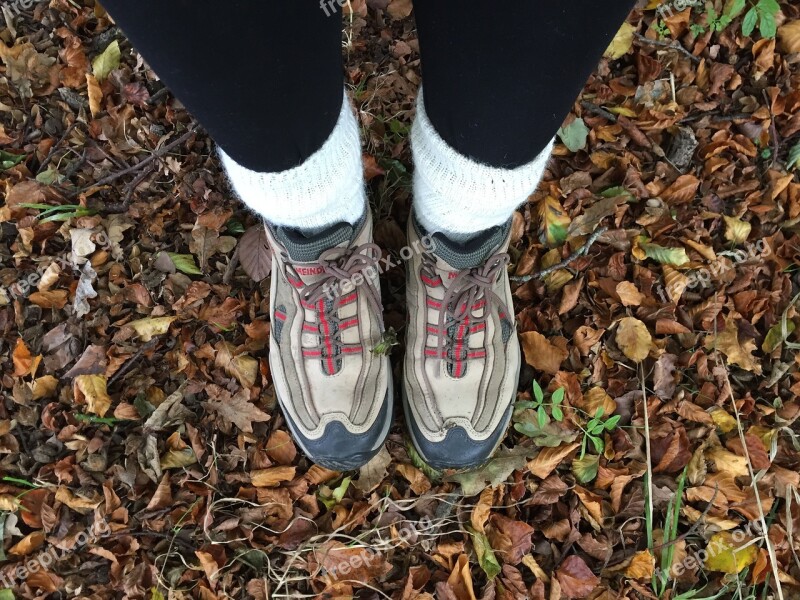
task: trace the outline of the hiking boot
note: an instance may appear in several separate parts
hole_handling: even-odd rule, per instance
[[[270,305],[272,324],[269,359],[276,392],[290,429],[301,448],[310,459],[326,468],[341,471],[356,469],[368,462],[381,448],[390,428],[393,415],[393,397],[389,357],[371,352],[381,341],[384,330],[378,273],[381,251],[372,241],[372,221],[369,212],[357,226],[341,223],[309,238],[295,230],[267,225],[266,230],[273,257]]]
[[[510,223],[484,232],[464,243],[453,242],[440,233],[428,237],[412,216],[408,227],[409,247],[434,247],[430,252],[414,254],[407,265],[407,302],[409,314],[403,384],[404,408],[411,438],[421,457],[436,469],[475,467],[487,461],[501,442],[511,418],[512,404],[516,396],[520,364],[520,349],[517,338],[507,266],[510,260],[507,250],[510,239]]]

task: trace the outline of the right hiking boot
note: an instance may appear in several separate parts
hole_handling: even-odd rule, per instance
[[[345,471],[359,468],[377,454],[387,437],[393,417],[393,395],[389,357],[372,352],[382,339],[384,331],[378,272],[381,251],[372,241],[372,219],[368,212],[358,225],[340,223],[316,235],[307,236],[293,229],[264,225],[273,254],[270,307],[272,327],[269,361],[277,396],[292,434],[306,455],[314,462],[328,469]]]

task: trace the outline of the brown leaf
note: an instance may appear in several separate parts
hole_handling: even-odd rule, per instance
[[[396,471],[411,484],[412,491],[418,496],[427,493],[431,488],[431,483],[422,471],[411,465],[403,463],[396,466]]]
[[[525,332],[520,335],[522,346],[526,361],[530,365],[539,370],[553,375],[558,372],[561,364],[568,356],[567,351],[552,344],[542,335],[537,332]]]
[[[788,54],[800,52],[800,19],[796,19],[786,23],[778,28],[778,37],[780,41],[782,50]]]
[[[68,292],[65,290],[50,290],[31,293],[28,299],[34,304],[42,308],[59,310],[65,307],[68,300]]]
[[[627,357],[636,362],[640,362],[647,358],[653,345],[652,338],[645,324],[636,318],[630,317],[624,317],[620,322],[616,334],[616,343]]]
[[[641,293],[633,283],[628,281],[621,281],[616,287],[616,292],[624,306],[639,306],[645,298],[645,295]]]
[[[101,102],[103,98],[103,92],[95,76],[90,73],[86,73],[87,93],[88,94],[90,111],[93,117],[100,113],[102,111]]]
[[[12,359],[14,367],[14,376],[21,377],[32,374],[41,357],[34,358],[22,338],[18,338],[12,355]]]
[[[66,378],[73,378],[79,375],[96,375],[105,373],[108,361],[107,359],[105,346],[91,344],[85,350],[77,362],[64,376]]]
[[[404,19],[410,15],[412,11],[412,4],[411,0],[391,0],[387,8],[387,11],[392,18],[398,20]]]
[[[461,554],[458,559],[447,581],[447,583],[458,600],[476,600],[468,557],[464,554]]]
[[[550,447],[543,448],[535,458],[527,463],[528,470],[534,475],[542,479],[546,479],[561,462],[564,459],[573,451],[581,445],[577,443],[573,443],[552,448]]]
[[[271,434],[268,440],[265,451],[271,460],[281,465],[291,465],[294,461],[297,455],[297,450],[291,437],[285,430],[274,430]]]
[[[524,522],[506,517],[495,513],[491,518],[491,522],[487,530],[487,534],[493,549],[506,564],[515,565],[519,564],[525,555],[529,553],[532,547],[532,535],[535,529]]]
[[[556,576],[561,587],[562,598],[579,599],[585,598],[591,594],[600,581],[587,566],[583,559],[575,555],[569,555],[556,570]]]
[[[272,257],[268,242],[266,233],[263,225],[259,224],[247,230],[240,240],[238,245],[239,251],[238,255],[240,263],[245,271],[254,281],[259,282],[268,277],[271,271]]]
[[[251,472],[251,482],[254,487],[276,487],[282,482],[290,481],[294,479],[296,470],[295,467],[281,466],[257,470]]]
[[[757,348],[754,339],[750,338],[740,342],[739,329],[734,318],[730,316],[726,319],[724,330],[716,335],[712,334],[706,336],[704,344],[706,348],[719,350],[727,356],[729,364],[738,366],[743,369],[760,375],[762,370],[761,364],[751,355]]]
[[[203,406],[214,413],[226,422],[235,426],[242,431],[246,433],[253,433],[252,422],[265,422],[269,421],[271,417],[249,401],[249,392],[242,390],[235,395],[221,401],[208,401],[203,403]]]
[[[27,535],[8,550],[9,554],[17,556],[27,556],[44,544],[45,539],[45,535],[44,531],[36,531]]]

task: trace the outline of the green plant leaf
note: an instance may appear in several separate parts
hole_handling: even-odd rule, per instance
[[[724,10],[724,14],[733,19],[739,16],[743,12],[746,7],[746,0],[728,0]]]
[[[107,78],[110,72],[119,66],[121,57],[121,53],[118,42],[115,40],[105,48],[105,50],[92,61],[92,69],[94,74],[98,81],[102,81]]]
[[[621,418],[621,415],[615,415],[608,419],[605,424],[605,431],[611,431],[616,428],[617,425]]]
[[[572,467],[572,471],[577,480],[581,483],[589,483],[597,477],[599,465],[599,455],[587,455],[582,458],[573,460]]]
[[[586,148],[589,130],[582,118],[577,118],[568,125],[558,130],[558,135],[566,147],[572,152],[577,152]]]
[[[592,435],[589,438],[598,454],[602,454],[604,449],[604,442],[602,438],[596,437]]]
[[[555,406],[559,406],[563,402],[565,395],[565,388],[559,388],[551,395],[551,401]]]
[[[743,35],[747,36],[751,36],[758,22],[758,12],[756,8],[752,7],[746,14],[742,24],[742,31]]]
[[[190,254],[180,254],[168,252],[168,255],[172,261],[176,269],[188,275],[202,275],[202,271],[197,266],[194,259],[194,256]]]
[[[533,391],[535,399],[541,404],[544,400],[544,394],[542,389],[539,383],[535,379],[533,382]]]
[[[518,432],[522,434],[532,438],[537,436],[542,430],[538,428],[533,424],[528,422],[518,422],[514,424],[514,429]]]
[[[426,463],[419,454],[413,444],[409,440],[406,444],[406,449],[413,466],[421,470],[428,478],[432,482],[438,482],[441,478],[441,473]]]
[[[0,590],[0,600],[15,600],[15,598],[14,594],[12,590],[7,588],[5,589]]]
[[[775,37],[777,33],[777,26],[775,16],[769,13],[761,13],[760,15],[759,30],[762,36],[767,39],[771,39]]]
[[[27,156],[23,154],[19,155],[12,154],[2,150],[0,150],[0,170],[6,170],[20,163]]]
[[[486,535],[486,534],[479,532],[468,526],[467,529],[471,537],[472,543],[480,565],[486,574],[489,580],[494,579],[501,571],[501,567]]]
[[[790,149],[787,160],[787,168],[792,170],[800,168],[800,140]]]
[[[554,406],[552,409],[552,415],[555,420],[559,422],[563,421],[564,416],[563,413],[562,409],[558,406]]]
[[[537,410],[537,421],[540,428],[544,428],[548,421],[546,412],[543,406],[540,406]]]

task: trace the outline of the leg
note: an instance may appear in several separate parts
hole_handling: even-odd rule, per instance
[[[247,205],[271,223],[316,232],[336,222],[356,223],[363,215],[366,206],[358,125],[349,104],[344,98],[341,58],[341,12],[339,0],[285,0],[270,3],[239,0],[223,3],[205,0],[107,0],[106,6],[139,51],[220,145],[222,162],[236,192]]]
[[[412,135],[415,157],[415,196],[418,216],[425,227],[463,237],[502,223],[535,190],[550,154],[549,143],[604,50],[634,4],[631,0],[553,2],[517,0],[500,10],[489,10],[477,0],[420,0],[415,5],[423,60],[424,98],[418,102],[418,116]]]
[[[383,323],[376,269],[381,255],[372,241],[371,219],[367,213],[358,123],[343,90],[340,41],[342,24],[339,0],[237,0],[225,3],[195,0],[104,0],[110,11],[158,73],[222,146],[221,158],[231,182],[243,201],[267,220],[266,236],[273,252],[270,303],[271,336],[269,357],[272,379],[288,425],[299,445],[312,459],[332,469],[347,470],[360,467],[379,451],[391,425],[393,396],[389,358],[371,351],[382,339]]]
[[[333,129],[342,108],[341,21],[337,15],[328,16],[315,1],[252,2],[240,0],[222,3],[204,0],[107,0],[104,5],[148,63],[207,130],[228,155],[249,169],[266,172],[282,171],[299,165],[321,147]]]
[[[426,112],[441,137],[458,152],[494,167],[515,168],[532,161],[553,137],[603,52],[634,5],[632,0],[548,2],[539,0],[516,0],[494,11],[478,0],[418,0],[415,5],[422,54]]]
[[[412,243],[431,233],[436,247],[427,255],[414,255],[408,264],[407,298],[409,311],[404,368],[405,407],[412,439],[421,456],[436,468],[473,467],[488,459],[505,435],[516,394],[521,355],[515,332],[513,302],[508,275],[511,213],[536,189],[549,157],[554,134],[592,69],[633,4],[633,0],[570,0],[513,0],[494,11],[478,0],[415,0],[423,63],[424,93],[420,93],[412,136],[414,159],[414,215],[409,221],[409,238]]]

